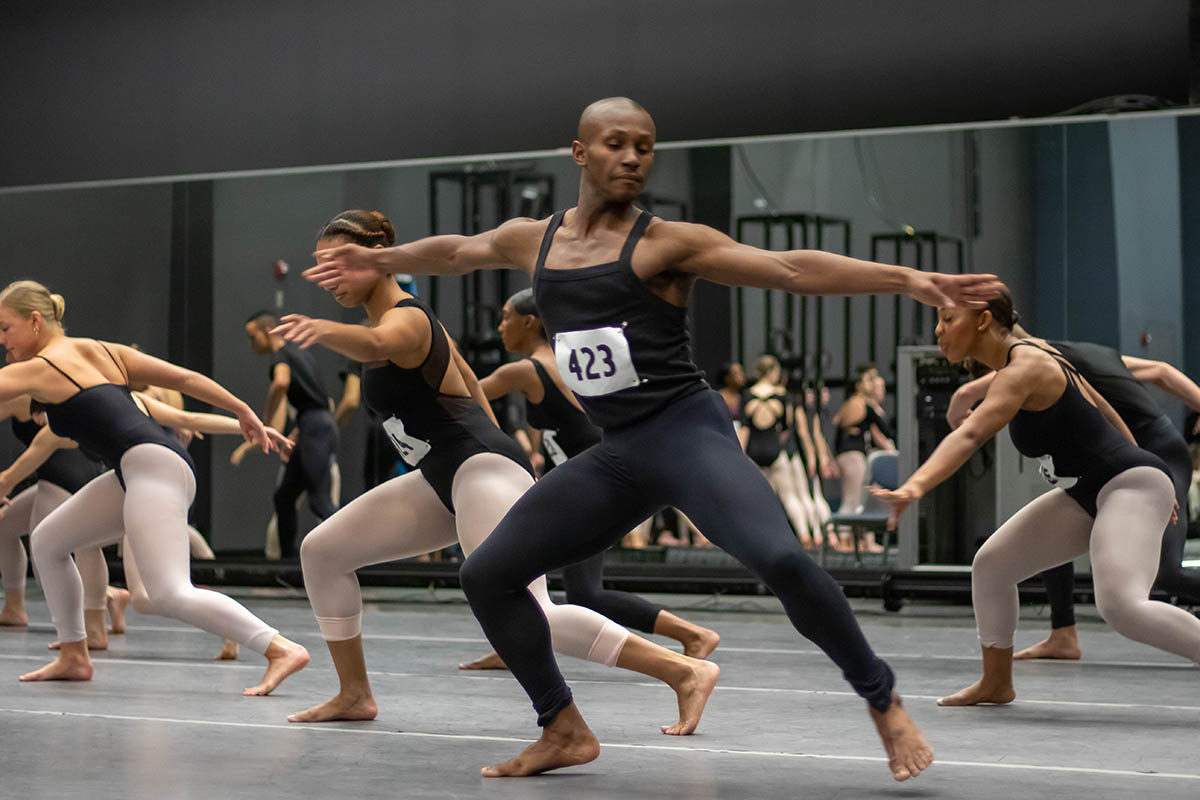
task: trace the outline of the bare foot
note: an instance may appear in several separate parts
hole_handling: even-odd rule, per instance
[[[378,711],[376,703],[370,694],[360,695],[347,695],[340,692],[336,696],[324,703],[304,711],[287,716],[288,721],[295,723],[307,723],[340,720],[372,720],[376,718]]]
[[[57,680],[72,681],[90,681],[93,676],[93,668],[90,660],[85,656],[84,660],[68,656],[62,656],[57,660],[48,664],[37,670],[20,676],[19,681],[26,682],[51,681]]]
[[[699,632],[695,637],[684,643],[684,654],[694,659],[706,659],[716,648],[720,641],[720,636],[716,631],[705,628],[699,628]]]
[[[28,618],[25,611],[15,609],[5,606],[0,612],[0,626],[17,627],[28,627]]]
[[[239,646],[237,642],[229,639],[224,639],[222,649],[218,655],[213,659],[217,661],[228,660],[237,660],[239,655]]]
[[[1015,653],[1013,659],[1047,659],[1078,660],[1082,657],[1075,626],[1070,626],[1062,628],[1053,629],[1047,639],[1042,642]]]
[[[244,689],[243,694],[247,696],[264,696],[269,694],[287,677],[305,667],[309,663],[310,655],[304,647],[277,634],[266,652],[268,666],[262,680],[258,685]]]
[[[885,712],[879,712],[870,707],[869,711],[883,741],[889,760],[889,766],[896,781],[904,781],[917,776],[933,763],[933,752],[922,734],[902,706],[899,694],[892,692],[892,706]]]
[[[126,631],[125,611],[130,602],[130,594],[128,590],[109,586],[106,591],[106,607],[111,621],[110,634],[122,634]]]
[[[488,655],[470,662],[459,664],[459,670],[506,670],[507,666],[497,653],[493,652]]]
[[[519,777],[537,774],[555,769],[587,763],[599,756],[599,744],[573,704],[562,710],[553,722],[543,728],[540,738],[512,760],[481,769],[483,777]]]
[[[1011,683],[986,684],[981,680],[954,694],[942,698],[937,701],[938,706],[965,706],[981,704],[1006,704],[1012,702],[1015,698],[1015,689]]]
[[[673,687],[677,694],[680,718],[676,724],[660,726],[660,730],[666,735],[690,735],[698,726],[708,700],[717,683],[720,671],[719,666],[711,662],[700,660],[694,660],[692,674],[680,684]]]
[[[108,640],[107,633],[102,629],[98,632],[90,630],[87,633],[87,643],[89,651],[102,651],[108,649]],[[48,650],[57,651],[61,650],[61,642],[56,640],[48,644]]]

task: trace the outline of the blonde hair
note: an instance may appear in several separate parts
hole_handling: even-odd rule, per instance
[[[757,359],[754,366],[754,375],[757,380],[763,380],[771,370],[781,368],[780,363],[777,358],[769,354],[764,354]]]
[[[45,321],[61,326],[65,310],[65,300],[60,294],[50,292],[42,283],[31,280],[19,280],[11,283],[0,292],[0,304],[18,313],[25,319],[29,319],[34,311],[38,311]]]

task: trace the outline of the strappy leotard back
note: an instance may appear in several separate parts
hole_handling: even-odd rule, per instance
[[[61,402],[43,404],[51,430],[58,435],[71,439],[115,470],[120,478],[120,461],[125,452],[139,444],[158,444],[174,451],[185,460],[194,473],[195,465],[188,454],[174,437],[167,434],[159,424],[140,410],[134,402],[128,385],[107,382],[84,387],[68,373],[48,358],[39,354],[40,358],[74,385],[79,390]],[[121,364],[103,343],[98,342],[112,360],[126,382],[129,378]]]

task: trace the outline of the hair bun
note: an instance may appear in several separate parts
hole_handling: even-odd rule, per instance
[[[65,300],[63,296],[56,293],[51,293],[50,298],[54,311],[54,319],[61,322],[65,313]]]
[[[390,247],[395,244],[395,233],[392,225],[385,215],[378,211],[372,211],[371,214],[377,221],[381,230],[385,234],[386,245]]]

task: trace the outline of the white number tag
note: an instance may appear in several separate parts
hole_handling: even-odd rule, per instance
[[[1063,489],[1067,489],[1073,487],[1079,478],[1067,476],[1058,476],[1055,471],[1055,466],[1051,455],[1046,454],[1038,457],[1039,465],[1039,470],[1043,478],[1052,485]]]
[[[568,457],[556,440],[556,431],[548,429],[543,431],[542,438],[543,446],[553,465],[558,466],[566,461]]]
[[[410,466],[416,467],[424,456],[432,450],[431,445],[427,442],[408,435],[401,421],[393,416],[382,423],[384,429],[393,444],[396,448],[402,460]]]
[[[556,362],[560,373],[567,384],[576,394],[583,396],[596,396],[608,394],[638,385],[640,381],[633,365],[628,343],[621,327],[607,327],[589,330],[563,332],[556,334],[554,346]]]

